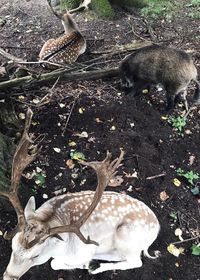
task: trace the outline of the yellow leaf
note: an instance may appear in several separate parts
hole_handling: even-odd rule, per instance
[[[72,141],[67,144],[71,147],[75,147],[76,146],[76,142]]]
[[[142,90],[143,95],[144,94],[148,94],[149,93],[148,89],[143,89],[145,90]]]
[[[161,116],[162,121],[163,120],[167,120],[169,118],[166,116]]]
[[[176,178],[173,179],[173,184],[177,187],[181,186],[181,182]]]
[[[169,244],[167,248],[168,252],[177,257],[179,257],[180,254],[183,254],[184,250],[184,248],[182,247],[178,248],[173,244]]]
[[[86,108],[80,107],[79,109],[79,113],[82,114],[84,113],[85,109]]]
[[[21,95],[19,96],[18,97],[19,100],[24,100],[26,98],[22,95]]]
[[[116,129],[117,128],[113,125],[110,129],[111,131],[115,131]]]

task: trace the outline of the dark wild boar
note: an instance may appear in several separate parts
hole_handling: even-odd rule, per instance
[[[167,99],[167,110],[173,108],[177,97],[183,100],[187,111],[188,107],[186,98],[188,85],[192,80],[196,82],[197,87],[194,95],[193,104],[197,104],[200,103],[200,84],[197,80],[197,70],[190,56],[185,51],[162,46],[153,45],[142,48],[127,56],[121,63],[120,67],[121,83],[128,91],[135,95],[139,93],[143,89],[150,86],[152,84],[162,84],[166,91]]]

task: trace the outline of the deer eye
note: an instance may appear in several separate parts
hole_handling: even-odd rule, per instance
[[[35,256],[30,259],[34,259],[40,256],[38,255]]]

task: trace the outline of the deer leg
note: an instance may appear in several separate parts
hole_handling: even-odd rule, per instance
[[[140,258],[140,255],[136,256],[134,256],[129,258],[125,261],[114,263],[101,263],[99,268],[95,269],[94,271],[90,271],[91,274],[97,274],[105,271],[112,270],[117,270],[117,269],[121,270],[125,270],[129,269],[138,268],[142,266],[142,262]]]

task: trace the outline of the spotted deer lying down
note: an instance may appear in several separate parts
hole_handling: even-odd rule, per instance
[[[121,84],[130,92],[135,95],[139,93],[143,89],[153,84],[162,84],[166,90],[167,98],[167,110],[173,108],[177,97],[181,98],[184,102],[187,111],[188,110],[188,106],[186,98],[187,94],[187,88],[191,81],[196,82],[196,90],[194,96],[194,104],[200,104],[200,83],[197,79],[197,70],[190,56],[184,51],[168,47],[155,45],[151,45],[137,50],[123,59],[120,65]]]
[[[67,11],[63,13],[59,13],[54,10],[51,4],[51,0],[47,0],[50,8],[56,17],[60,19],[65,30],[65,34],[55,39],[49,39],[43,46],[40,52],[39,56],[39,60],[44,64],[41,65],[46,66],[45,61],[49,62],[55,65],[64,64],[69,64],[76,61],[80,55],[84,53],[86,49],[86,42],[77,25],[72,16],[72,13],[78,10],[78,8],[70,11],[71,12]],[[82,5],[79,7],[82,8]]]
[[[114,192],[104,192],[109,181],[114,175],[123,158],[124,154],[122,150],[119,157],[111,161],[111,154],[108,152],[106,158],[101,162],[86,162],[82,161],[81,163],[90,167],[96,171],[98,181],[96,191],[85,191],[74,193],[69,193],[52,198],[36,209],[34,196],[30,198],[26,206],[24,212],[17,195],[17,190],[21,175],[24,169],[35,157],[37,153],[32,154],[28,153],[30,141],[27,132],[28,130],[26,125],[25,131],[14,156],[12,174],[12,181],[10,193],[1,192],[0,194],[9,198],[16,210],[18,218],[18,223],[17,232],[13,238],[12,243],[12,254],[9,263],[3,276],[3,280],[14,280],[18,279],[33,266],[42,264],[52,258],[51,265],[53,269],[74,269],[76,268],[87,269],[94,274],[109,270],[118,269],[123,270],[140,267],[142,266],[141,255],[142,251],[147,257],[154,258],[149,255],[148,250],[149,246],[153,243],[157,236],[160,228],[159,223],[155,215],[149,207],[142,202],[127,195]],[[94,259],[110,261],[107,263],[101,263],[97,269],[91,271],[90,262]]]

